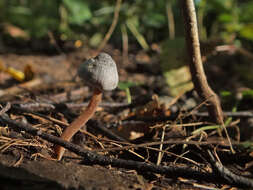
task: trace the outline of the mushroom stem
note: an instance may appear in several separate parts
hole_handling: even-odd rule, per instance
[[[85,125],[88,120],[93,116],[95,112],[97,107],[101,101],[102,99],[102,93],[99,89],[95,88],[92,96],[88,106],[87,107],[80,116],[71,123],[63,132],[60,138],[67,141],[71,141],[69,140],[79,131],[81,127]],[[65,150],[62,146],[56,145],[54,149],[55,151],[55,155],[57,159],[57,160],[61,160]]]

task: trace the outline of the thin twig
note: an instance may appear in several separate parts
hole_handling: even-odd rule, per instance
[[[210,150],[208,150],[208,154],[210,158],[211,163],[214,171],[215,172],[220,176],[230,182],[230,184],[233,184],[242,187],[253,187],[253,179],[251,179],[241,176],[235,174],[230,171],[219,162],[217,161],[213,155]]]
[[[51,111],[56,109],[58,105],[59,106],[65,106],[69,109],[80,109],[87,106],[88,104],[88,102],[80,103],[50,103],[50,101],[48,102],[32,102],[26,103],[16,102],[12,104],[18,107],[23,108],[30,111],[42,111],[40,112],[47,111]],[[110,108],[126,108],[132,106],[132,104],[122,102],[102,102],[99,106],[99,107]]]
[[[253,112],[251,111],[238,111],[236,112],[223,112],[225,116],[230,117],[253,117]],[[206,112],[194,112],[191,114],[198,116],[204,117],[208,117],[208,113]]]
[[[218,141],[201,141],[203,142],[192,141],[174,140],[167,140],[169,141],[158,142],[154,142],[138,144],[129,144],[123,147],[110,148],[102,149],[104,150],[99,149],[95,149],[95,151],[103,152],[106,151],[106,152],[113,151],[125,150],[133,148],[144,148],[149,146],[153,146],[163,144],[167,144],[182,145],[186,144],[189,145],[204,146],[211,145],[215,145],[228,146],[230,145],[226,145],[224,142]],[[237,145],[240,143],[235,142],[233,144]]]
[[[170,39],[174,39],[175,37],[175,25],[174,16],[172,8],[172,2],[171,0],[167,0],[166,3],[166,8],[168,23],[169,37]]]
[[[196,13],[193,0],[181,0],[182,4],[182,11],[184,19],[185,32],[188,51],[190,59],[190,69],[192,77],[193,82],[196,90],[199,95],[203,100],[207,100],[208,98],[208,109],[210,116],[217,122],[215,123],[222,124],[223,122],[223,115],[219,100],[217,96],[208,84],[201,59],[200,46],[198,34],[197,22],[196,17]]]
[[[4,114],[5,113],[11,108],[11,104],[8,102],[7,102],[6,106],[1,109],[0,111],[0,115]]]
[[[221,125],[225,132],[227,138],[230,144],[231,153],[235,153],[229,136],[224,123],[223,117],[223,113],[218,96],[215,93],[211,88],[208,83],[204,70],[201,57],[200,46],[198,34],[198,29],[197,24],[196,13],[194,4],[194,0],[181,0],[183,17],[184,17],[184,25],[185,29],[186,39],[190,61],[189,63],[193,83],[196,90],[199,96],[204,100],[208,100],[207,108],[210,116],[217,124]]]
[[[158,154],[157,163],[155,164],[159,165],[160,165],[160,164],[162,160],[163,154],[162,149],[163,151],[163,146],[162,142],[164,142],[165,131],[166,127],[164,126],[162,129],[162,134],[161,139],[160,143],[161,142],[159,149],[160,150]]]

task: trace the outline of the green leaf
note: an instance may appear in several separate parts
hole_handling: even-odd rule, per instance
[[[220,15],[219,16],[218,18],[220,22],[231,22],[235,19],[234,18],[232,14],[224,13]]]
[[[220,95],[223,97],[228,97],[232,95],[233,94],[229,91],[221,91]]]
[[[144,50],[148,50],[149,48],[149,46],[145,39],[144,35],[143,35],[138,31],[138,27],[136,26],[139,26],[134,23],[136,23],[136,19],[128,19],[126,23],[127,26],[132,33],[133,35],[139,43]]]
[[[118,88],[121,90],[125,90],[127,98],[127,102],[130,104],[132,101],[130,90],[129,88],[133,86],[137,86],[138,85],[137,83],[126,81],[128,82],[119,82],[118,84]]]
[[[246,90],[242,92],[244,98],[245,97],[249,97],[253,98],[253,89],[248,89],[250,90]]]
[[[118,84],[118,88],[121,90],[126,90],[128,88],[135,86],[139,85],[138,84],[134,82],[126,81],[128,82],[119,82]]]
[[[214,130],[221,128],[221,126],[219,125],[212,125],[208,126],[205,126],[197,129],[192,132],[193,135],[198,134],[203,131],[209,130],[213,130],[216,129]]]
[[[166,19],[165,14],[155,13],[154,13],[150,12],[152,13],[147,13],[147,15],[144,15],[143,21],[144,21],[146,25],[152,27],[157,27],[155,28],[161,27],[166,23]]]
[[[90,38],[89,43],[91,46],[92,47],[98,47],[98,46],[101,42],[103,39],[103,35],[100,33],[96,33]]]
[[[245,142],[241,142],[239,145],[243,147],[245,149],[249,149],[249,151],[252,151],[253,149],[253,142],[251,141],[244,141]]]
[[[75,24],[80,25],[84,23],[84,22],[92,17],[92,15],[87,3],[81,0],[63,0],[64,5],[66,6],[70,13],[70,15],[68,19],[71,24]]]

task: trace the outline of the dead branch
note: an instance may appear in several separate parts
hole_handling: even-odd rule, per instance
[[[219,176],[220,176],[228,181],[230,181],[230,184],[235,184],[241,186],[253,186],[253,180],[242,176],[237,175],[233,173],[228,169],[221,164],[221,163],[216,160],[214,156],[211,152],[212,151],[208,150],[208,156],[209,154],[211,164],[215,173]]]
[[[220,102],[217,96],[213,90],[212,90],[208,84],[204,70],[201,58],[200,48],[197,25],[196,14],[193,0],[181,0],[183,17],[184,17],[184,23],[186,39],[190,61],[190,69],[193,83],[196,90],[199,96],[204,100],[208,100],[207,102],[207,106],[210,117],[218,124],[223,124],[223,113],[221,107]]]
[[[186,39],[190,60],[189,64],[193,83],[196,90],[199,96],[205,101],[207,101],[207,106],[209,114],[212,120],[221,125],[225,132],[227,138],[230,143],[230,150],[234,153],[233,147],[229,136],[224,123],[223,117],[223,113],[218,96],[215,93],[210,87],[207,81],[202,62],[200,50],[200,46],[198,34],[198,29],[197,24],[196,13],[193,0],[181,0],[183,17],[184,17],[184,24]]]

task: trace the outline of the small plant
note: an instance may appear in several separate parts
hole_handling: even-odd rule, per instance
[[[127,82],[120,82],[118,83],[118,87],[120,90],[124,90],[126,94],[127,99],[127,103],[129,103],[129,105],[132,101],[131,93],[130,92],[130,88],[134,86],[135,86],[139,85],[133,82],[129,82],[129,81]]]

